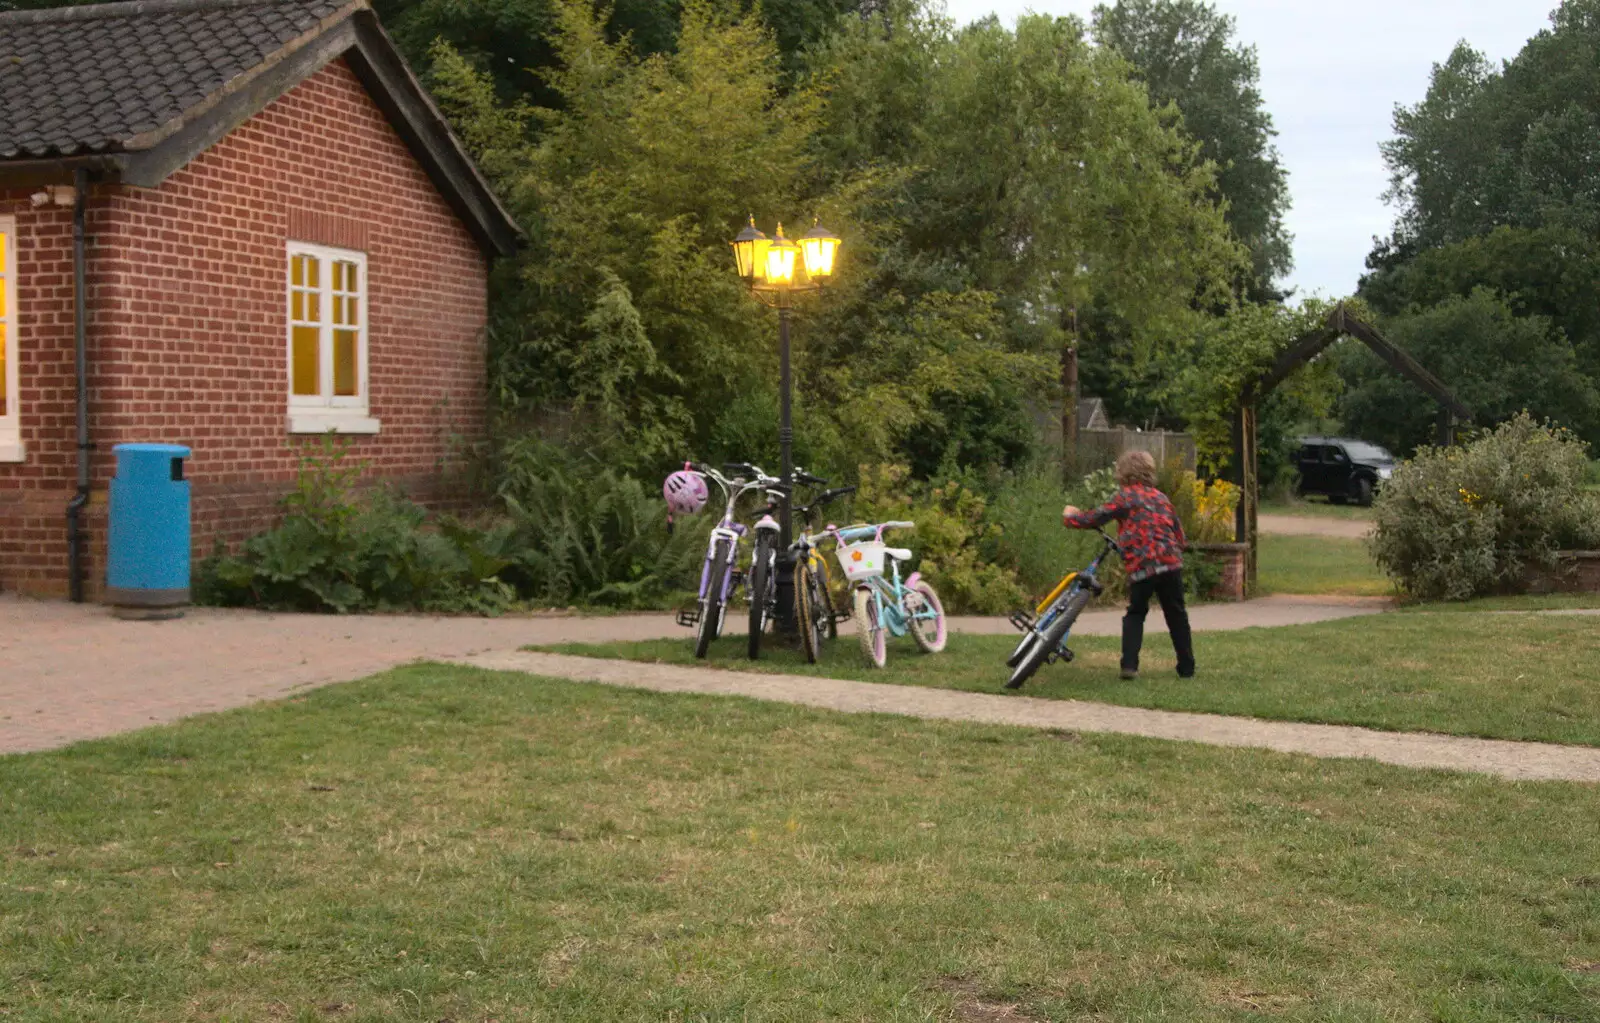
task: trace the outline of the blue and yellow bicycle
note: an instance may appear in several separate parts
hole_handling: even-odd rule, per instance
[[[1022,610],[1011,615],[1011,623],[1024,633],[1006,665],[1014,669],[1006,688],[1019,689],[1043,664],[1060,660],[1070,662],[1075,656],[1065,644],[1080,614],[1093,598],[1104,591],[1097,577],[1100,566],[1109,553],[1121,550],[1116,540],[1102,530],[1096,530],[1105,542],[1102,548],[1085,569],[1067,573],[1031,614]]]

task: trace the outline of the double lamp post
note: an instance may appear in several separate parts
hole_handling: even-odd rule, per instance
[[[753,217],[732,243],[738,273],[756,298],[778,310],[780,361],[780,476],[788,491],[780,506],[780,542],[777,577],[777,620],[781,628],[790,629],[794,620],[793,564],[788,551],[793,540],[792,505],[793,484],[791,351],[789,321],[794,295],[821,289],[832,277],[841,240],[818,224],[797,242],[785,237],[781,222],[773,239],[756,229]]]

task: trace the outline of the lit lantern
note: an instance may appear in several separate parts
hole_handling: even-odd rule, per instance
[[[814,226],[800,241],[807,273],[815,281],[822,283],[831,277],[834,271],[835,260],[841,239],[814,221]]]
[[[766,268],[766,249],[770,243],[765,234],[756,229],[752,215],[747,226],[740,232],[732,243],[737,268],[740,276],[748,282],[754,282],[764,277]]]
[[[799,246],[785,237],[781,223],[777,227],[776,237],[768,243],[765,254],[765,281],[769,286],[786,287],[793,285],[797,259],[800,254]]]

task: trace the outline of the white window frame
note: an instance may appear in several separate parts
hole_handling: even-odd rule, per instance
[[[332,432],[344,434],[378,434],[381,422],[370,416],[369,363],[369,324],[371,312],[371,292],[366,253],[297,241],[286,243],[284,263],[285,341],[285,389],[288,396],[288,430],[295,434],[318,434]],[[292,267],[294,256],[315,257],[319,262],[319,275],[321,334],[319,349],[320,394],[315,396],[293,394],[293,358]],[[354,397],[333,395],[333,318],[332,263],[341,261],[355,263],[359,275],[357,341],[358,394]]]
[[[5,411],[0,416],[0,463],[16,463],[25,461],[25,448],[21,440],[20,383],[17,296],[17,253],[15,216],[0,216],[0,232],[4,237],[3,267],[4,314],[0,316],[4,337]]]

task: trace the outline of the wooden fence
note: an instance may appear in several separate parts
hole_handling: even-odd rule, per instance
[[[1191,434],[1164,431],[1139,431],[1122,428],[1100,430],[1083,430],[1079,432],[1078,469],[1083,472],[1089,472],[1112,465],[1121,454],[1130,450],[1147,450],[1154,458],[1158,466],[1163,466],[1176,459],[1192,472],[1196,467],[1196,446]]]

